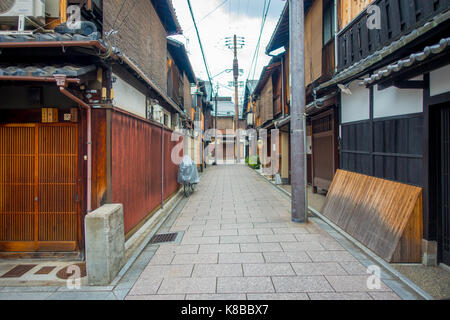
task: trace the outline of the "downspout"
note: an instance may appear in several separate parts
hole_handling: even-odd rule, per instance
[[[285,94],[284,89],[285,83],[284,85],[285,80],[284,75],[285,77],[284,70],[284,60],[285,56],[284,55],[281,59],[281,89],[282,93],[281,96],[282,102],[281,100],[282,106],[282,115],[283,119],[285,115]]]
[[[70,99],[78,103],[82,108],[86,109],[87,115],[87,177],[87,189],[86,193],[87,205],[87,213],[89,214],[92,210],[92,148],[92,131],[91,110],[91,106],[86,103],[74,95],[65,88],[66,83],[65,80],[65,76],[55,75],[55,79],[57,80],[57,84],[61,93],[68,97]]]
[[[335,35],[334,47],[335,51],[335,60],[334,58],[335,64],[335,74],[337,73],[338,69],[338,30],[339,26],[338,17],[338,0],[334,0],[334,15]]]
[[[165,208],[164,207],[164,163],[165,159],[164,154],[165,151],[164,146],[164,127],[162,124],[161,129],[161,209]]]

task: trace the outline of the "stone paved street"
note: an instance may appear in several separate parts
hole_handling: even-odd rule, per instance
[[[369,290],[366,283],[369,276],[363,263],[369,260],[360,252],[351,252],[313,219],[305,225],[291,223],[290,218],[290,203],[288,198],[277,190],[255,172],[246,166],[233,165],[213,167],[207,169],[197,190],[189,199],[177,218],[167,231],[184,233],[181,242],[174,244],[161,244],[125,299],[300,299],[397,299],[401,298],[385,283],[397,283],[388,276],[382,276],[383,281],[379,289]]]

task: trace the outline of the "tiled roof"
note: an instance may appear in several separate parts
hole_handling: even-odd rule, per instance
[[[431,46],[425,47],[423,51],[416,53],[412,54],[408,57],[386,67],[373,74],[373,75],[363,80],[362,84],[367,86],[372,84],[395,73],[399,72],[403,70],[411,67],[432,57],[445,51],[450,49],[450,38],[446,38],[441,40],[438,44]]]
[[[22,76],[45,77],[51,77],[58,74],[66,75],[68,77],[78,77],[88,73],[96,70],[95,65],[85,66],[80,66],[80,67],[71,65],[59,66],[50,65],[44,66],[29,66],[31,65],[25,66],[0,66],[0,76]]]
[[[0,42],[33,42],[38,41],[42,42],[61,41],[95,41],[101,39],[101,35],[99,32],[95,32],[88,36],[84,36],[79,34],[71,34],[49,33],[45,33],[23,34],[14,34],[4,35],[0,34]]]
[[[377,51],[337,74],[330,80],[320,85],[315,89],[317,92],[335,85],[339,83],[343,83],[348,82],[348,80],[356,77],[367,71],[370,68],[395,52],[441,24],[450,20],[450,10],[438,15],[421,27],[414,30],[410,33],[393,42],[381,49]]]

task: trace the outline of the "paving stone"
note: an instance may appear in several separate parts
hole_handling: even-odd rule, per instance
[[[203,237],[204,235],[203,236],[204,231],[202,230],[188,230],[184,232],[184,236],[188,238],[197,237]]]
[[[345,251],[307,251],[307,253],[311,258],[314,262],[341,262],[356,261],[356,259],[349,253]]]
[[[367,267],[357,261],[351,261],[347,262],[341,262],[339,263],[346,271],[349,275],[367,275]]]
[[[281,243],[281,245],[284,251],[316,251],[316,250],[320,251],[325,250],[321,245],[320,243],[316,242],[283,242],[285,243]]]
[[[244,294],[190,294],[186,296],[186,300],[216,300],[229,301],[246,300],[246,295]]]
[[[274,228],[272,229],[274,234],[307,234],[309,233],[307,229],[302,227],[294,228],[290,228],[287,227],[283,228]]]
[[[129,294],[130,295],[152,295],[157,293],[158,289],[162,282],[163,278],[161,277],[155,277],[151,278],[148,277],[144,278],[139,278],[138,280],[131,290]]]
[[[185,295],[141,295],[137,296],[129,296],[124,299],[126,300],[185,300]]]
[[[217,293],[254,293],[275,292],[274,288],[271,281],[270,277],[228,277],[224,278],[217,278]]]
[[[266,262],[268,263],[297,262],[310,262],[312,261],[306,252],[298,251],[294,251],[290,252],[264,252],[263,254]]]
[[[309,300],[308,294],[304,293],[269,293],[267,294],[247,294],[247,299],[250,300],[264,300],[268,301],[275,300]]]
[[[172,264],[195,264],[204,263],[213,264],[217,263],[218,259],[218,254],[216,253],[202,253],[200,254],[185,254],[175,255],[174,260],[173,258]]]
[[[291,234],[279,234],[275,235],[258,235],[258,238],[259,242],[271,242],[269,243],[278,242],[297,242],[297,239]]]
[[[155,254],[151,259],[149,263],[149,264],[154,265],[170,265],[175,255],[173,254]]]
[[[220,243],[240,243],[238,244],[247,243],[257,243],[258,241],[257,236],[253,235],[248,235],[246,236],[221,236],[220,239]]]
[[[289,263],[275,263],[269,264],[244,264],[242,265],[244,272],[244,277],[259,276],[284,276],[295,275],[294,271]]]
[[[296,274],[300,276],[311,275],[347,275],[347,273],[338,263],[332,262],[327,262],[323,263],[292,263],[292,266]]]
[[[336,293],[332,292],[334,293],[308,293],[309,296],[311,300],[372,300],[372,298],[365,292],[344,292]]]
[[[279,243],[251,243],[249,244],[240,244],[241,252],[281,252],[283,251]]]
[[[272,229],[268,228],[264,229],[265,228],[260,228],[256,229],[253,228],[249,229],[238,229],[239,236],[240,235],[273,235],[273,233]]]
[[[184,265],[168,265],[158,266],[150,265],[144,269],[143,274],[142,272],[141,278],[145,278],[160,277],[164,278],[171,277],[190,277],[192,273],[193,268],[193,264],[188,264]]]
[[[298,276],[294,277],[271,277],[276,290],[276,292],[332,292],[334,291],[326,279],[322,276]]]
[[[366,292],[373,291],[393,291],[388,287],[384,283],[380,282],[380,288],[371,290],[368,287],[368,283],[369,275],[366,276],[326,276],[326,278],[332,286],[337,292],[346,292],[361,291],[359,292],[368,291]]]
[[[262,253],[219,253],[219,264],[226,263],[264,263],[264,259]]]
[[[221,225],[219,224],[215,225],[207,225],[209,226],[203,225],[189,226],[188,230],[219,230],[221,227]]]
[[[283,228],[287,227],[286,223],[282,222],[283,223],[272,223],[266,222],[268,223],[254,223],[254,228]]]
[[[115,295],[111,292],[57,292],[52,294],[46,299],[51,300],[116,300],[116,299]],[[19,299],[24,300],[25,296]]]
[[[217,236],[215,237],[183,237],[183,239],[181,243],[182,245],[193,244],[215,244],[219,243],[219,237]]]
[[[296,239],[300,242],[317,242],[330,240],[331,241],[334,239],[330,236],[327,236],[319,234],[295,234]]]
[[[208,236],[237,236],[238,234],[238,229],[223,229],[219,230],[205,230],[203,236],[207,237]]]
[[[206,293],[216,293],[216,278],[168,278],[164,279],[158,291],[158,294],[186,294],[193,293],[191,294]]]
[[[224,253],[237,252],[235,253],[241,252],[239,245],[240,244],[209,244],[205,245],[200,245],[199,252],[200,253]]]
[[[327,250],[346,250],[336,241],[320,241],[320,245]]]
[[[240,264],[196,264],[192,273],[192,277],[236,277],[243,276],[243,272],[242,265]]]
[[[253,228],[253,224],[251,223],[236,223],[234,224],[221,224],[221,229],[248,229]]]
[[[172,245],[161,245],[156,252],[158,254],[180,254],[193,253],[197,253],[199,249],[199,245],[174,245],[170,244]]]

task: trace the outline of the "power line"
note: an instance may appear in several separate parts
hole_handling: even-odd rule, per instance
[[[252,70],[254,66],[255,58],[256,60],[256,55],[259,49],[260,43],[261,31],[260,29],[259,39],[258,39],[256,48],[252,59],[251,66],[250,66],[248,75],[247,80],[249,79],[251,74],[252,74]],[[261,26],[262,26],[265,12],[267,3],[267,0],[265,0],[264,3]]]
[[[120,15],[121,14],[126,2],[128,1],[126,0],[124,0],[122,3],[122,4],[118,13],[112,26],[112,30],[114,30],[114,28],[117,22]]]
[[[262,24],[258,42],[258,48],[256,56],[254,69],[252,77],[253,79],[255,76],[255,72],[256,72],[259,55],[260,48],[261,42],[261,38],[264,28],[265,24],[267,20],[267,16],[270,8],[271,2],[271,0],[269,0],[269,1],[265,15],[263,19],[263,23]]]
[[[211,93],[211,100],[212,98],[212,94],[214,89],[213,89],[212,85],[213,85],[210,74],[206,59],[203,47],[198,29],[197,25],[192,8],[190,0],[187,0],[190,12],[194,25],[199,43],[203,59],[206,70],[208,77],[210,83],[212,88]]]
[[[247,79],[248,81],[252,73],[252,69],[254,69],[252,77],[254,78],[254,75],[256,71],[257,65],[257,61],[258,59],[261,40],[262,35],[265,24],[267,18],[268,12],[270,8],[271,0],[269,0],[269,2],[267,5],[267,0],[265,0],[264,5],[262,19],[260,31],[256,48],[253,57],[251,65],[249,71]]]
[[[131,8],[128,12],[124,19],[122,21],[120,25],[118,26],[117,31],[119,31],[123,24],[124,24],[128,17],[135,7],[137,0],[134,0],[133,4]]]
[[[230,0],[226,0],[224,1],[215,8],[200,19],[198,23],[201,23],[203,21],[212,14],[227,3]],[[185,31],[187,32],[193,28],[195,26],[192,26],[190,27]]]

